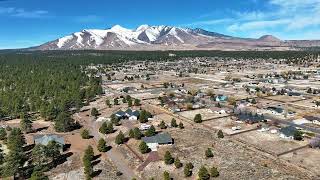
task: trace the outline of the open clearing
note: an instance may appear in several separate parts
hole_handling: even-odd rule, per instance
[[[193,120],[196,114],[201,114],[203,120],[206,120],[214,118],[226,116],[228,114],[220,114],[212,112],[210,109],[198,109],[196,110],[192,110],[188,111],[180,112],[178,114],[188,119]]]
[[[263,150],[274,154],[278,154],[284,152],[303,146],[304,146],[309,142],[303,141],[298,141],[288,140],[280,138],[278,134],[272,134],[268,132],[249,131],[251,132],[248,132],[237,135],[233,136],[247,143],[257,147]]]

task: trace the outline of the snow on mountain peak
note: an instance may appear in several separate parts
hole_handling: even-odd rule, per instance
[[[131,31],[130,29],[127,29],[119,25],[114,25],[116,26],[113,26],[110,30],[115,32],[120,31],[120,32]]]
[[[144,31],[150,27],[149,25],[145,24],[146,25],[142,25],[137,28],[136,31]]]

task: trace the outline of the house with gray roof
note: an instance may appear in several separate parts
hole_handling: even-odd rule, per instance
[[[35,144],[41,144],[46,146],[50,143],[48,142],[54,141],[59,144],[61,145],[61,150],[62,152],[65,144],[65,141],[63,137],[59,137],[58,135],[52,134],[45,134],[43,135],[36,135],[33,137],[34,143]]]
[[[294,139],[294,134],[298,131],[295,127],[291,126],[286,126],[288,127],[284,127],[279,130],[280,134],[280,137],[286,139]]]
[[[160,133],[150,137],[143,137],[142,139],[152,151],[157,151],[157,147],[160,145],[168,145],[173,144],[173,140],[170,134],[166,132],[167,133]]]

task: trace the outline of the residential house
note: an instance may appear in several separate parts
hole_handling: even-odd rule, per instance
[[[213,107],[211,107],[210,110],[212,113],[221,114],[227,114],[225,113],[229,112],[229,110],[225,108]]]
[[[277,115],[282,115],[284,113],[284,109],[281,107],[270,106],[268,107],[267,107],[266,111],[272,114]]]
[[[250,111],[249,113],[245,112],[247,113],[240,113],[236,115],[238,119],[238,120],[243,121],[249,124],[252,124],[260,122],[264,120],[265,120],[264,115],[254,114],[253,115]]]
[[[65,143],[65,141],[63,137],[59,137],[58,135],[52,134],[46,134],[42,135],[35,135],[33,136],[34,144],[41,144],[47,146],[49,142],[54,141],[60,145],[61,147],[61,151],[62,153]]]
[[[173,144],[173,140],[171,136],[169,135],[171,134],[165,133],[159,133],[154,136],[148,137],[143,137],[142,139],[152,151],[157,151],[157,148],[161,145],[168,145]]]
[[[120,119],[126,118],[125,117],[126,113],[124,111],[120,110],[116,112],[115,115]]]
[[[306,119],[310,121],[314,124],[320,125],[320,117],[312,116],[304,116],[304,119]]]
[[[133,112],[133,110],[129,108],[130,109],[128,109],[125,111],[120,110],[115,113],[115,114],[119,119],[123,119],[128,118],[130,120],[136,120],[138,119],[140,114],[139,111],[135,110]]]
[[[284,127],[279,130],[280,136],[281,138],[288,139],[292,139],[294,138],[294,134],[298,131],[295,127],[291,126],[286,126],[288,127]]]
[[[129,110],[128,108],[125,112],[125,116],[130,120],[138,120],[140,114],[139,111],[135,110],[133,112],[133,110],[129,108]]]
[[[288,94],[286,95],[291,96],[301,96],[301,93],[292,91],[290,91],[286,93]]]

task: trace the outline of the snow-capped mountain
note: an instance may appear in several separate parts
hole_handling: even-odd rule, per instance
[[[198,28],[194,29],[169,26],[156,26],[142,25],[135,29],[127,29],[118,25],[116,25],[109,29],[89,29],[80,31],[44,44],[32,49],[43,50],[69,50],[86,49],[109,50],[166,50],[170,49],[174,50],[187,49],[209,49],[232,50],[252,49],[261,48],[279,48],[283,49],[292,47],[291,44],[299,44],[298,42],[292,43],[289,41],[282,41],[270,35],[264,36],[258,39],[254,39],[238,38],[217,33],[204,30]],[[310,44],[320,45],[320,43],[317,41]]]

